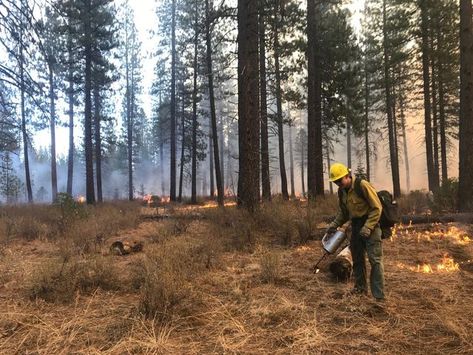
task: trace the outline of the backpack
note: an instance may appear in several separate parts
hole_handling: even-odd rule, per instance
[[[382,190],[377,192],[378,197],[382,205],[382,213],[380,218],[379,223],[382,233],[382,239],[386,239],[392,236],[392,227],[400,221],[397,202],[389,191],[385,190]],[[360,197],[366,200],[366,198],[361,187],[362,178],[355,178],[354,189],[355,193]],[[339,188],[339,195],[340,203],[342,196],[342,192]]]

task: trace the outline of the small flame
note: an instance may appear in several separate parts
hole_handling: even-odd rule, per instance
[[[79,195],[78,197],[77,195],[76,201],[79,203],[84,203],[86,202],[86,198],[83,196]]]

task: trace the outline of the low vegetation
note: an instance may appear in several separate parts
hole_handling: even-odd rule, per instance
[[[196,206],[174,205],[172,209],[156,212],[133,203],[110,204],[94,207],[73,204],[61,210],[61,206],[31,206],[6,208],[1,210],[0,306],[5,310],[0,317],[0,353],[7,353],[186,353],[382,353],[386,354],[415,353],[472,353],[473,347],[469,331],[472,325],[473,245],[470,226],[458,224],[398,226],[392,238],[384,242],[385,263],[388,301],[381,306],[367,296],[350,296],[351,283],[338,282],[328,273],[327,262],[323,263],[319,274],[312,274],[311,266],[322,254],[319,240],[326,226],[326,218],[336,212],[337,196],[328,196],[323,204],[309,205],[305,202],[297,201],[267,203],[253,216],[231,205],[221,209],[208,204]],[[144,250],[126,255],[115,255],[108,250],[112,241],[133,237],[144,241]],[[399,201],[404,213],[430,210],[429,199],[417,191]]]

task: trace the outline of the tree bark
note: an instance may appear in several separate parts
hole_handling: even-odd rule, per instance
[[[318,6],[317,0],[307,0],[307,35],[308,41],[307,50],[308,72],[308,152],[307,170],[308,180],[308,197],[314,200],[316,195],[324,195],[322,140],[322,122],[321,99],[321,82],[322,84],[321,71],[320,46],[318,36],[316,9]]]
[[[176,106],[176,99],[175,95],[176,87],[176,47],[175,49],[176,41],[176,18],[176,0],[172,0],[172,9],[171,42],[171,88],[171,137],[170,172],[170,201],[176,201]]]
[[[473,43],[472,4],[471,0],[460,0],[460,118],[459,141],[459,193],[458,197],[459,209],[464,212],[473,210],[473,143]]]
[[[224,205],[224,195],[222,181],[222,175],[219,157],[219,149],[217,129],[217,123],[214,92],[213,81],[212,56],[210,27],[211,23],[210,15],[209,0],[206,0],[205,4],[206,8],[206,58],[209,92],[210,109],[211,119],[211,124],[213,147],[215,170],[217,189],[217,199],[219,207]]]
[[[386,0],[383,0],[383,38],[384,80],[384,84],[386,103],[386,107],[388,126],[389,145],[391,170],[393,185],[393,195],[397,198],[401,196],[399,173],[398,152],[396,148],[396,140],[395,127],[393,113],[394,103],[393,105],[392,85],[390,73],[388,47],[387,23],[386,6]]]
[[[185,140],[185,130],[184,123],[185,125],[184,112],[184,97],[182,97],[181,118],[181,147],[180,168],[180,174],[179,181],[178,196],[177,201],[182,202],[183,185],[184,165]]]
[[[257,209],[259,200],[259,179],[260,163],[259,159],[260,149],[260,122],[258,118],[259,108],[258,82],[259,78],[258,67],[258,41],[253,40],[258,37],[258,0],[238,0],[238,106],[239,118],[238,122],[239,156],[238,205],[252,212]]]
[[[440,55],[437,61],[438,71],[439,93],[439,114],[440,144],[441,166],[441,182],[443,183],[448,180],[447,149],[446,129],[445,114],[445,96],[444,85],[443,64],[443,60]],[[441,43],[440,27],[438,25],[437,30],[437,42]]]
[[[49,73],[49,81],[50,113],[50,126],[51,148],[51,177],[52,197],[52,201],[55,202],[57,198],[58,189],[57,188],[57,178],[56,155],[56,147],[55,130],[56,126],[55,111],[55,103],[54,82],[54,78],[53,63],[50,62],[48,65]],[[51,61],[51,59],[48,60]]]
[[[99,90],[97,86],[99,84],[95,84],[94,87],[94,120],[95,128],[94,126],[95,146],[95,152],[96,174],[97,198],[97,202],[103,202],[102,181],[102,176],[101,165],[102,161],[101,144],[101,134],[100,101],[100,97]]]
[[[193,81],[192,104],[192,155],[191,180],[192,178],[191,187],[191,203],[196,205],[197,201],[197,74],[198,40],[198,23],[197,0],[195,6],[195,20],[194,27],[195,31],[194,36],[194,46],[193,69]]]
[[[429,55],[428,30],[428,11],[427,0],[419,0],[419,4],[421,15],[421,27],[422,49],[422,57],[424,104],[424,124],[425,132],[426,154],[428,181],[428,187],[430,191],[436,191],[438,187],[438,181],[435,181],[432,134],[432,125],[430,91]]]
[[[281,78],[280,75],[279,52],[279,41],[277,20],[273,28],[274,34],[274,63],[275,67],[276,103],[277,110],[276,117],[278,132],[278,140],[279,162],[281,185],[281,190],[282,196],[285,200],[289,199],[287,184],[287,178],[285,162],[284,135],[283,123],[282,104]],[[279,1],[276,1],[275,15],[279,18]]]
[[[91,8],[91,0],[85,0],[86,15],[84,21],[84,26],[85,46],[84,50],[85,62],[85,68],[84,73],[85,77],[84,96],[85,105],[84,110],[84,136],[85,158],[86,180],[86,200],[87,204],[95,204],[94,176],[93,165],[93,154],[92,131],[92,113],[91,111],[92,107],[91,98],[92,54],[91,42],[92,32],[90,20]]]
[[[399,102],[400,110],[401,127],[403,140],[404,159],[405,163],[406,183],[407,193],[411,192],[410,191],[410,168],[408,150],[407,139],[406,126],[404,108],[404,97],[401,93],[400,98],[400,104]]]
[[[292,133],[292,125],[289,125],[289,142],[290,162],[290,179],[291,193],[291,197],[294,198],[295,196],[295,190],[294,171],[294,161],[293,152]]]
[[[261,169],[262,191],[262,199],[266,201],[271,201],[271,195],[269,163],[269,150],[268,127],[267,100],[266,77],[266,57],[265,40],[266,42],[265,33],[265,16],[264,1],[260,1],[259,22],[259,60],[260,82],[260,100],[261,142]]]
[[[67,182],[67,193],[72,197],[73,189],[73,181],[74,159],[74,153],[75,149],[74,144],[74,81],[72,47],[72,42],[71,35],[69,32],[68,45],[68,82],[69,86],[67,91],[69,110],[68,109],[69,121],[69,140],[68,159]]]
[[[32,186],[31,182],[29,162],[29,158],[28,137],[26,125],[25,98],[25,80],[24,69],[23,32],[24,30],[21,24],[19,31],[19,55],[20,77],[20,98],[21,120],[21,127],[23,146],[23,152],[25,172],[25,180],[27,191],[27,198],[29,203],[33,202]],[[23,1],[22,3],[22,9],[24,8]]]

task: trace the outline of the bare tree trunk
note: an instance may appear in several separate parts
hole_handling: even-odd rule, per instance
[[[405,163],[406,183],[407,192],[409,193],[411,189],[410,186],[410,167],[409,162],[408,147],[407,142],[406,125],[405,121],[404,104],[404,97],[401,93],[400,98],[400,110],[401,126],[403,141],[404,159]]]
[[[184,123],[185,125],[184,114],[184,98],[182,98],[181,117],[181,147],[180,168],[180,176],[179,180],[178,197],[177,201],[182,202],[183,178],[184,172],[184,161],[185,139],[185,130]]]
[[[305,172],[304,174],[305,166],[305,152],[304,148],[306,143],[301,140],[301,163],[301,178],[302,194],[305,198],[306,194],[305,183]]]
[[[192,178],[191,187],[191,203],[196,205],[197,201],[197,68],[198,46],[198,23],[197,0],[195,6],[195,18],[194,27],[195,31],[194,38],[194,46],[193,69],[193,81],[192,104],[192,155],[191,180]]]
[[[259,60],[260,82],[260,99],[261,141],[261,169],[262,191],[262,198],[267,201],[271,200],[271,190],[269,164],[269,150],[268,127],[267,100],[266,79],[266,64],[265,33],[265,16],[264,1],[260,1],[259,22]]]
[[[20,73],[20,93],[21,123],[21,127],[23,146],[23,152],[25,172],[25,180],[27,191],[27,198],[29,203],[32,203],[33,201],[32,187],[30,175],[29,158],[28,137],[26,125],[25,98],[25,92],[24,65],[23,42],[23,30],[22,26],[19,30],[20,33],[19,38],[19,43],[20,51],[19,55]]]
[[[100,101],[99,90],[96,83],[94,86],[94,121],[95,127],[94,131],[95,139],[95,152],[96,174],[97,198],[97,202],[103,202],[102,184],[101,163],[102,162],[101,157],[102,157],[101,150],[101,139],[100,128],[101,124],[100,113]]]
[[[211,118],[209,121],[209,166],[210,186],[210,197],[213,199],[215,196],[215,182],[214,178],[215,174],[214,165],[214,161],[213,156],[214,158],[213,145],[212,131],[211,124]]]
[[[383,44],[384,66],[384,81],[386,101],[386,106],[388,125],[389,145],[391,169],[393,184],[393,195],[397,198],[401,195],[399,173],[398,154],[396,141],[395,126],[393,114],[393,106],[394,108],[392,93],[392,85],[389,66],[388,43],[386,19],[386,0],[383,0]]]
[[[126,46],[125,50],[126,80],[126,102],[127,136],[127,152],[128,174],[128,198],[131,202],[133,199],[133,194],[134,190],[133,181],[133,122],[134,116],[131,97],[133,89],[133,83],[130,83],[130,68],[128,34],[126,31],[127,41],[125,45]],[[129,29],[127,25],[126,30]]]
[[[71,34],[69,34],[68,45],[68,81],[69,85],[67,93],[68,97],[68,102],[69,108],[68,112],[69,118],[69,140],[68,159],[67,182],[67,193],[72,196],[73,177],[74,163],[74,153],[75,149],[74,144],[74,76],[72,66],[72,43]]]
[[[210,105],[211,123],[213,146],[215,170],[217,189],[217,196],[218,206],[224,206],[224,194],[223,189],[221,168],[219,158],[219,151],[217,129],[217,122],[215,104],[215,100],[213,82],[212,56],[210,27],[211,23],[210,15],[209,0],[206,0],[206,52],[207,70],[209,86],[209,97]]]
[[[259,105],[258,84],[259,80],[258,67],[258,41],[253,40],[258,37],[258,17],[259,1],[238,0],[238,109],[239,115],[238,126],[239,148],[238,204],[251,212],[257,210],[259,199],[259,179],[260,163],[259,158],[260,150],[260,136]]]
[[[425,133],[426,153],[427,169],[429,190],[433,191],[437,190],[439,184],[435,179],[435,174],[433,153],[432,130],[431,103],[430,96],[430,85],[429,62],[428,23],[428,12],[427,0],[419,0],[419,4],[421,15],[422,58],[423,76],[424,106],[424,117]]]
[[[273,30],[274,32],[274,61],[275,69],[276,93],[277,119],[278,137],[279,159],[279,163],[281,182],[281,189],[282,195],[285,200],[288,200],[289,196],[287,186],[287,179],[285,161],[284,136],[283,122],[282,105],[282,100],[281,83],[279,63],[279,45],[278,32],[277,25],[275,25]],[[275,11],[279,14],[279,9]]]
[[[443,59],[440,55],[437,61],[438,71],[439,93],[439,115],[440,143],[441,165],[441,178],[442,183],[446,182],[448,178],[447,151],[446,127],[445,116],[445,97],[444,86],[443,63]],[[441,43],[440,27],[438,25],[436,31],[437,43]]]
[[[92,51],[91,44],[92,30],[89,16],[86,16],[84,24],[84,28],[85,46],[84,50],[85,62],[85,69],[84,76],[85,74],[84,97],[85,102],[84,113],[84,135],[85,157],[86,181],[86,198],[87,204],[95,204],[94,176],[93,165],[93,153],[92,130],[92,108],[91,95],[92,87],[91,83],[92,69]],[[86,14],[90,14],[91,10],[91,0],[86,0],[85,2]]]
[[[219,148],[220,158],[219,158],[221,170],[221,182],[223,191],[223,195],[225,195],[225,164],[224,160],[225,150],[225,139],[224,129],[223,114],[221,109],[219,109],[220,118],[219,121],[218,128]]]
[[[439,144],[438,140],[439,136],[438,127],[438,113],[437,109],[438,105],[437,96],[437,90],[438,74],[436,71],[436,64],[434,52],[435,50],[433,42],[433,35],[431,32],[430,41],[430,50],[432,54],[431,59],[432,81],[432,126],[433,148],[433,158],[435,181],[440,181],[439,172]]]
[[[307,0],[307,34],[308,42],[307,49],[308,71],[308,165],[308,192],[309,198],[314,199],[316,195],[324,195],[322,140],[322,123],[321,100],[321,85],[322,81],[321,74],[320,44],[318,38],[317,20],[316,11],[318,4],[316,0]]]
[[[473,30],[472,17],[473,13],[471,0],[460,0],[460,99],[460,119],[459,142],[459,193],[458,197],[459,209],[464,212],[469,211],[473,211],[473,154],[471,153],[473,150],[473,73],[472,69],[473,65]]]
[[[326,155],[327,167],[330,167],[331,162],[330,153],[330,145],[328,140],[326,137]],[[329,183],[329,188],[330,194],[332,194],[334,193],[333,186],[332,182]]]
[[[295,196],[295,190],[294,171],[294,159],[293,154],[292,135],[292,125],[289,125],[289,140],[290,160],[290,177],[291,193],[291,197],[294,198]]]
[[[170,171],[170,201],[176,201],[176,106],[176,96],[175,98],[176,90],[176,51],[175,44],[176,40],[175,36],[176,26],[176,0],[172,0],[172,9],[171,48],[172,55],[171,66],[171,138]]]
[[[50,126],[51,148],[51,176],[52,198],[52,202],[56,201],[57,197],[58,190],[57,185],[57,178],[56,155],[56,147],[55,130],[56,126],[55,111],[55,104],[54,83],[54,79],[53,64],[49,63],[49,83],[50,109]]]

